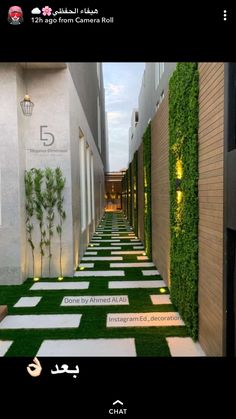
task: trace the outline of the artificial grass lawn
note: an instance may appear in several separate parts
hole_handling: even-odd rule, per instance
[[[8,305],[9,314],[69,314],[82,313],[82,319],[78,328],[64,329],[42,329],[0,330],[0,340],[13,340],[14,342],[5,356],[35,356],[44,339],[72,339],[95,338],[135,338],[137,356],[171,356],[165,338],[169,336],[187,336],[185,326],[162,327],[122,328],[106,328],[106,321],[107,313],[144,312],[159,312],[176,311],[174,305],[153,305],[150,298],[151,294],[160,294],[160,289],[108,289],[108,281],[147,280],[161,280],[160,276],[144,277],[141,271],[146,268],[119,268],[125,271],[125,277],[111,277],[99,277],[64,278],[64,282],[73,281],[89,281],[89,288],[85,290],[59,290],[47,291],[43,290],[33,291],[28,290],[34,283],[32,279],[28,279],[25,283],[19,286],[0,286],[0,304]],[[129,305],[117,306],[79,306],[75,307],[59,306],[64,296],[82,296],[85,295],[129,295]],[[37,307],[14,308],[13,306],[20,298],[27,296],[43,296]],[[110,261],[96,261],[93,270],[109,270]],[[137,262],[137,255],[122,255],[124,262]],[[98,250],[97,256],[111,256],[111,251]],[[52,278],[39,280],[41,282],[53,281]],[[125,251],[129,250],[129,246],[125,246]],[[167,287],[165,292],[169,293]]]

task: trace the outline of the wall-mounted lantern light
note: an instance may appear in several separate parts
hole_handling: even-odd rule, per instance
[[[181,179],[177,178],[176,179],[176,191],[181,191]]]
[[[175,185],[177,198],[177,203],[179,204],[181,203],[183,194],[181,186],[183,174],[183,166],[182,161],[181,159],[177,159],[176,164],[176,181]]]
[[[23,101],[20,102],[20,103],[22,110],[23,114],[26,116],[32,116],[32,115],[34,104],[30,99],[30,97],[27,93],[24,97]]]
[[[31,100],[29,94],[28,96],[27,81],[27,63],[25,63],[25,81],[26,93],[23,100],[20,103],[22,111],[25,116],[32,116],[33,108],[34,108],[34,104]]]

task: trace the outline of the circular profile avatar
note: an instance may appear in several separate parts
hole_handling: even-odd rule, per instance
[[[23,21],[23,13],[21,7],[17,6],[13,6],[9,8],[8,15],[8,22],[13,25],[18,25],[22,23]]]

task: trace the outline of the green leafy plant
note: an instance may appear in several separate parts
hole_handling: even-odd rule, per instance
[[[128,183],[128,178],[127,171],[126,171],[124,176],[122,180],[122,209],[124,212],[127,218],[128,212],[128,186],[127,181]]]
[[[41,278],[43,275],[43,258],[45,254],[44,250],[45,246],[46,235],[46,231],[44,227],[44,210],[45,206],[44,199],[44,194],[42,189],[43,185],[44,175],[44,171],[40,169],[34,169],[34,180],[35,202],[35,216],[39,223],[40,235],[40,241],[39,245],[40,251],[40,270]]]
[[[133,163],[132,161],[133,167],[133,225],[136,235],[138,235],[138,152],[137,150],[134,154]]]
[[[171,248],[170,255],[171,297],[172,301],[179,311],[187,327],[188,331],[194,339],[197,339],[198,333],[198,189],[197,185],[198,179],[198,94],[199,88],[197,63],[178,63],[175,71],[170,79],[169,88],[169,149],[170,205]]]
[[[35,247],[33,240],[32,234],[33,232],[33,226],[32,219],[34,215],[34,209],[35,211],[34,204],[35,200],[34,199],[34,189],[33,168],[32,170],[26,171],[25,172],[24,178],[25,184],[25,202],[26,220],[26,224],[27,240],[29,244],[31,249],[32,261],[32,266],[33,278],[35,275],[35,253],[34,255]]]
[[[56,193],[57,199],[56,204],[59,217],[59,223],[56,228],[59,237],[60,243],[59,264],[60,262],[60,275],[61,279],[63,277],[62,266],[62,225],[66,218],[66,214],[64,209],[63,206],[64,199],[63,192],[65,185],[66,180],[63,177],[62,172],[60,168],[56,168],[55,173],[55,181]]]
[[[152,208],[151,185],[151,124],[149,124],[143,136],[143,159],[144,181],[144,243],[146,254],[150,259],[152,255]]]
[[[45,240],[45,244],[48,248],[48,270],[49,278],[51,275],[51,262],[52,256],[51,243],[53,235],[54,222],[55,214],[54,210],[57,201],[56,190],[54,171],[50,168],[45,168],[45,190],[43,195],[44,203],[46,211],[47,229],[46,239]]]

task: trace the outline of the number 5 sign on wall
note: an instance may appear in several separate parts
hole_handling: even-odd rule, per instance
[[[40,141],[42,141],[44,142],[44,146],[49,146],[53,145],[53,144],[55,140],[55,136],[51,132],[47,132],[43,130],[49,126],[40,126]]]

